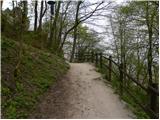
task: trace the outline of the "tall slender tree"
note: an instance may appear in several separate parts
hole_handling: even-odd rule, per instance
[[[39,1],[35,0],[35,4],[34,11],[35,16],[33,17],[35,17],[34,22],[34,31],[37,31],[37,27],[38,15],[37,6],[38,8],[38,2]]]
[[[40,13],[39,16],[39,23],[38,30],[41,31],[42,27],[42,20],[47,10],[47,2],[42,0],[41,3]],[[44,1],[45,3],[45,9],[44,6]]]
[[[79,17],[78,19],[80,4],[81,6],[82,1],[78,1],[76,11],[75,23],[74,23],[76,27],[74,29],[74,35],[73,44],[71,56],[70,61],[71,63],[73,61],[75,52],[76,45],[77,35],[77,31],[78,23]]]

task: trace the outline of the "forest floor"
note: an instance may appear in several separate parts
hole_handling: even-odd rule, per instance
[[[30,114],[29,118],[68,118],[73,119],[71,118],[77,119],[77,118],[81,119],[86,118],[90,119],[103,118],[136,118],[133,114],[127,107],[119,98],[119,96],[115,94],[113,89],[108,85],[104,83],[100,73],[98,73],[93,65],[86,63],[71,63],[70,65],[70,69],[67,74],[46,92],[42,97],[35,110]]]

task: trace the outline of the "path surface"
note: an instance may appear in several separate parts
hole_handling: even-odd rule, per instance
[[[49,90],[42,98],[40,102],[35,111],[31,114],[29,118],[75,118],[73,119],[80,118],[80,119],[87,118],[119,118],[131,118],[134,116],[133,115],[120,100],[118,96],[114,93],[112,89],[104,83],[102,79],[100,74],[96,72],[94,67],[91,65],[87,63],[72,63],[69,71],[66,76],[55,85],[49,89]]]

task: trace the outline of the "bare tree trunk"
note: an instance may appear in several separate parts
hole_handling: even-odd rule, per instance
[[[61,52],[62,52],[62,49],[60,49],[61,45],[63,41],[62,40],[62,32],[64,25],[65,19],[66,21],[67,11],[71,2],[70,0],[67,4],[67,5],[64,12],[64,16],[61,16],[60,27],[58,37],[58,51]]]
[[[152,82],[152,41],[153,31],[152,30],[153,24],[154,12],[151,16],[150,18],[149,13],[149,1],[147,1],[146,6],[146,21],[148,29],[149,38],[149,42],[148,57],[148,70],[149,80],[149,84],[152,84],[153,80]]]
[[[54,29],[54,45],[53,47],[55,51],[56,53],[58,49],[59,44],[58,46],[58,38],[57,31],[58,33],[57,21],[59,17],[59,13],[61,4],[61,1],[58,1],[58,4],[56,12],[54,21],[53,25]]]
[[[38,14],[37,10],[38,2],[37,0],[35,2],[35,6],[34,10],[35,14],[34,27],[34,31],[37,31],[37,26]]]
[[[1,11],[2,12],[3,1],[4,0],[0,1],[0,6],[1,8],[0,7]]]
[[[59,47],[61,42],[61,38],[63,26],[63,21],[61,16],[60,21],[60,26],[58,36],[57,41],[57,45],[59,49]]]
[[[76,45],[77,33],[77,27],[78,27],[77,25],[74,29],[74,37],[72,51],[70,61],[71,63],[73,61],[75,52]],[[75,24],[76,26],[78,23],[78,17],[80,4],[83,2],[79,1],[78,1],[76,13]]]
[[[120,43],[121,55],[121,64],[123,64],[123,35],[122,30],[123,32],[122,27],[122,21],[120,21],[120,26],[119,30],[120,34]]]
[[[48,44],[48,47],[51,48],[52,47],[53,37],[54,39],[54,44],[53,48],[55,51],[53,52],[56,52],[58,48],[57,47],[57,33],[56,35],[57,31],[56,30],[57,26],[57,22],[59,15],[60,8],[61,2],[62,1],[58,1],[58,6],[56,11],[55,16],[53,23],[51,27],[50,36]]]
[[[15,9],[14,11],[15,7],[15,1],[12,1],[12,5],[13,13],[13,24],[15,24]],[[15,26],[13,29],[15,30]]]
[[[113,21],[112,20],[112,16],[110,16],[111,29],[114,41],[115,46],[116,48],[115,47],[117,56],[118,62],[118,64],[120,64],[119,55],[118,45],[117,45],[114,31]]]
[[[45,0],[45,10],[44,7],[44,1],[41,1],[41,7],[39,19],[39,24],[38,31],[41,31],[42,27],[42,20],[44,15],[45,15],[47,8],[47,2]]]
[[[38,30],[42,31],[41,30],[42,26],[42,19],[43,9],[43,5],[44,1],[41,1],[41,7],[39,19],[39,25]]]
[[[136,78],[137,76],[137,81],[141,81],[139,80],[140,70],[140,61],[139,48],[139,43],[137,39],[137,63],[138,61],[137,66],[137,73]]]
[[[76,44],[77,36],[77,26],[74,30],[74,37],[72,50],[70,61],[71,62],[73,62],[74,57],[75,53]]]

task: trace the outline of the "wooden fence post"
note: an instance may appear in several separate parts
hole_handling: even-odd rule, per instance
[[[122,73],[123,68],[123,64],[121,63],[119,67],[120,77],[120,94],[122,97],[123,93],[123,71]]]
[[[79,55],[79,62],[82,62],[82,58],[83,56],[79,53],[78,57]]]
[[[112,56],[109,56],[109,81],[111,81],[112,77]]]
[[[158,104],[159,106],[158,101],[159,103],[158,98],[155,92],[149,88],[150,100],[150,109],[155,113],[159,113],[159,110],[158,106]],[[150,86],[158,91],[158,84],[156,83],[152,83]],[[156,118],[156,117],[151,115],[151,118]]]
[[[94,54],[96,55],[96,67],[98,64],[98,53]]]
[[[85,57],[86,55],[86,62],[88,62],[88,53],[87,51]]]
[[[87,55],[87,61],[88,63],[90,59],[89,56],[90,54],[88,50]]]
[[[89,61],[92,62],[92,52],[89,52]]]
[[[94,52],[92,50],[91,55],[91,61],[93,64],[94,60]]]
[[[99,59],[100,64],[100,68],[102,68],[102,53],[98,54],[100,55],[100,61]]]
[[[75,60],[78,61],[78,53],[75,53]]]

